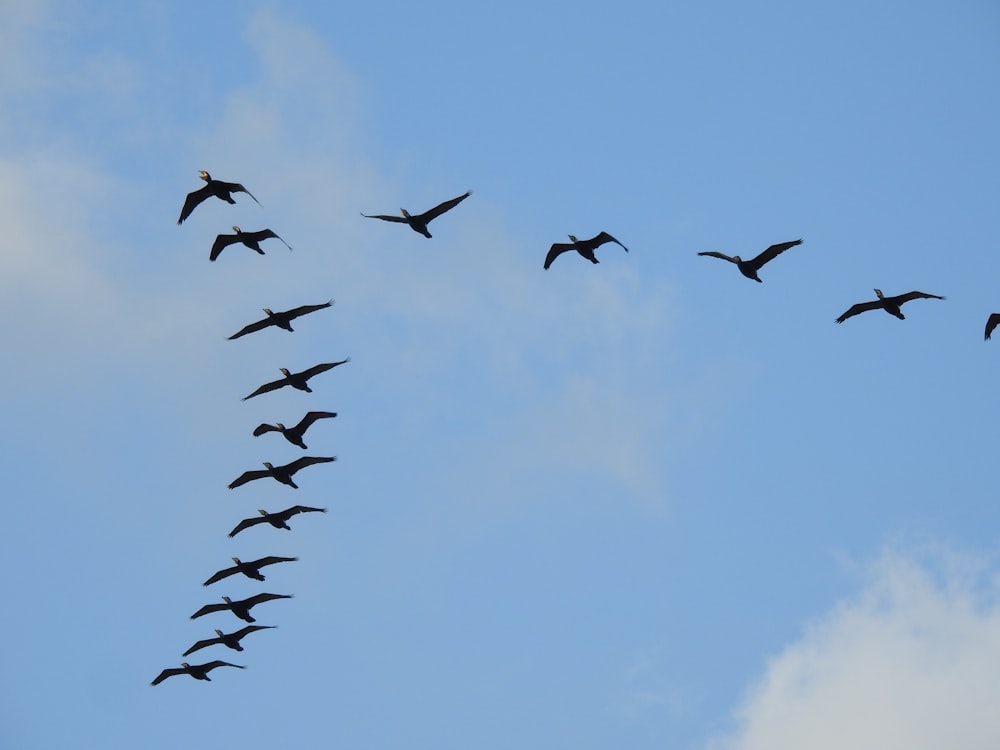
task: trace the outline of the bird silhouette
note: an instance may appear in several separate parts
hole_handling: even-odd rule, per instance
[[[269,228],[251,232],[243,232],[240,227],[233,225],[233,229],[237,234],[219,234],[214,242],[210,252],[210,261],[214,262],[225,248],[233,244],[241,243],[261,255],[265,254],[259,243],[264,240],[270,238],[277,238],[291,250],[291,246]]]
[[[263,509],[259,509],[260,517],[244,519],[227,535],[231,538],[246,529],[259,524],[267,523],[277,529],[291,530],[287,523],[291,517],[300,513],[313,512],[327,513],[327,509],[296,505],[279,512],[269,513]]]
[[[606,232],[602,231],[594,237],[586,240],[580,240],[572,234],[568,235],[571,243],[553,243],[546,256],[543,268],[548,269],[554,260],[563,253],[575,249],[581,256],[595,264],[599,263],[593,252],[596,248],[608,242],[616,243],[628,252],[627,248],[615,238]]]
[[[202,584],[206,586],[233,575],[240,573],[250,578],[263,582],[265,578],[260,572],[260,568],[282,562],[297,561],[298,557],[284,557],[268,556],[249,562],[244,562],[233,556],[234,566],[218,571]]]
[[[272,629],[277,626],[248,625],[240,630],[227,634],[218,629],[214,629],[218,637],[200,640],[190,647],[182,656],[187,656],[194,652],[206,647],[217,644],[224,645],[231,649],[238,651],[243,651],[244,649],[240,643],[241,639],[250,633],[265,629]]]
[[[254,480],[270,477],[297,490],[298,486],[293,481],[292,476],[304,467],[320,463],[336,461],[336,457],[314,457],[306,456],[298,459],[282,466],[274,466],[267,462],[262,463],[266,468],[262,470],[248,470],[228,485],[229,489],[233,489]]]
[[[188,194],[186,198],[177,223],[181,224],[193,211],[198,205],[208,198],[214,196],[231,204],[235,204],[231,194],[237,192],[244,192],[260,205],[259,201],[242,184],[214,180],[207,171],[199,171],[200,178],[206,182],[205,186]]]
[[[849,318],[870,310],[881,309],[901,320],[906,319],[900,309],[901,305],[911,300],[924,298],[929,299],[945,299],[945,297],[917,291],[912,291],[908,293],[890,297],[885,297],[880,289],[874,289],[878,299],[868,302],[855,304],[836,319],[837,324],[842,323]]]
[[[297,318],[333,305],[333,299],[326,303],[300,306],[283,312],[274,312],[268,308],[262,308],[267,317],[246,326],[227,339],[233,340],[271,326],[275,326],[290,332],[294,330],[291,326],[291,321]]]
[[[472,194],[470,190],[462,195],[444,202],[419,215],[412,215],[405,208],[401,210],[401,216],[391,215],[367,215],[362,213],[363,217],[380,219],[385,221],[409,224],[410,228],[428,238],[432,237],[427,227],[430,221],[453,208]]]
[[[802,243],[802,239],[772,245],[751,260],[744,260],[739,256],[730,256],[714,251],[699,252],[698,256],[708,256],[723,259],[736,264],[741,274],[750,279],[762,282],[757,273],[761,267],[788,249]]]
[[[351,361],[349,357],[344,360],[337,362],[319,364],[298,373],[292,373],[284,367],[279,369],[286,377],[262,385],[242,400],[247,400],[259,395],[288,386],[308,392],[313,392],[306,382],[312,377],[333,368]]]
[[[265,423],[259,425],[253,432],[253,436],[259,436],[272,431],[280,432],[289,442],[303,449],[307,449],[307,445],[303,441],[304,432],[316,421],[325,418],[333,418],[337,416],[336,412],[310,411],[293,427],[287,427],[280,422],[273,425]]]
[[[229,663],[218,660],[198,665],[191,665],[183,661],[180,668],[172,668],[164,669],[151,683],[154,687],[166,679],[174,675],[187,674],[198,680],[211,681],[208,676],[208,672],[218,667],[224,666],[244,669],[246,667]]]
[[[261,603],[278,599],[292,598],[292,595],[283,595],[267,593],[261,593],[246,599],[233,601],[227,596],[223,596],[224,603],[205,605],[189,618],[195,619],[204,615],[219,611],[230,611],[239,618],[249,623],[256,622],[250,614],[250,609]]]

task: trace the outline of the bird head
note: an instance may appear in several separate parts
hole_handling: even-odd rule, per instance
[[[578,241],[576,236],[572,235],[573,234],[569,234],[567,235],[571,242],[575,243]]]
[[[290,375],[290,371],[286,368],[281,367],[283,368],[279,368],[280,370],[286,377]]]
[[[232,228],[237,234],[241,234],[243,232],[242,231],[239,226],[233,225]]]
[[[280,422],[277,422],[275,426],[277,426],[280,430],[284,430],[286,429],[284,424]]]
[[[266,468],[270,470],[274,468],[272,464],[268,462],[263,462],[263,464]]]
[[[221,637],[223,635],[223,631],[219,630],[220,629],[215,629],[215,631],[217,634],[217,635]]]
[[[741,256],[737,255],[733,256],[734,260],[738,263],[743,261],[742,260]]]
[[[883,292],[879,289],[877,288],[873,290],[879,299],[883,299],[884,297]]]
[[[400,208],[402,216],[408,219],[412,216],[410,214],[405,208]]]
[[[222,598],[227,604],[231,604],[232,602],[231,598],[227,596],[223,596]]]
[[[183,662],[182,661],[181,666],[186,669],[190,667],[189,663],[185,662]]]
[[[205,181],[207,182],[211,179],[210,175],[207,171],[201,170],[199,173],[200,178]]]
[[[240,563],[240,559],[237,557],[232,557],[233,562],[237,564],[238,566]]]
[[[258,509],[259,514],[263,516],[266,516],[268,512],[263,509]]]
[[[268,317],[273,316],[273,312],[271,309],[267,308],[263,308],[263,310]]]

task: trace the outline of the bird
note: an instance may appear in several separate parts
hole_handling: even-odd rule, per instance
[[[1000,313],[992,313],[987,320],[985,331],[985,340],[990,340],[992,331],[1000,324]]]
[[[274,425],[263,423],[253,430],[253,436],[259,436],[272,431],[280,432],[289,442],[303,449],[308,449],[302,439],[305,432],[315,421],[325,418],[333,418],[337,416],[336,412],[316,411],[309,411],[294,427],[286,427],[283,423],[279,422]]]
[[[859,303],[854,305],[836,319],[837,324],[842,323],[849,318],[869,310],[882,309],[901,320],[906,319],[900,309],[901,305],[909,301],[920,298],[935,299],[945,299],[945,297],[918,291],[912,291],[908,293],[886,298],[880,289],[873,289],[878,299],[869,302]]]
[[[736,264],[742,275],[758,282],[763,282],[757,275],[761,267],[788,249],[802,243],[802,239],[796,240],[772,245],[751,260],[743,260],[739,255],[730,256],[714,251],[699,252],[698,256],[708,256],[723,259]]]
[[[291,530],[287,523],[291,517],[300,513],[313,512],[327,513],[327,509],[296,505],[282,511],[274,513],[269,513],[263,509],[259,509],[260,517],[244,519],[227,535],[231,538],[242,531],[252,526],[264,523],[268,523],[277,529]]]
[[[214,262],[225,248],[233,244],[240,243],[262,255],[266,254],[258,243],[269,238],[275,238],[281,241],[291,250],[291,246],[269,228],[251,232],[243,232],[239,226],[234,225],[232,228],[237,234],[219,234],[214,242],[210,252],[210,261]]]
[[[381,220],[408,224],[410,228],[428,238],[432,237],[427,227],[430,221],[453,208],[469,196],[472,191],[467,192],[455,198],[446,201],[419,215],[411,215],[405,208],[401,210],[401,216],[389,215],[361,215],[367,218],[376,218]]]
[[[267,593],[261,593],[246,599],[234,601],[227,596],[223,596],[224,603],[205,605],[189,618],[194,619],[213,612],[229,610],[236,616],[250,624],[256,621],[250,614],[250,609],[258,604],[268,601],[287,598],[292,598],[292,595],[283,595]]]
[[[233,664],[218,660],[198,665],[192,665],[182,661],[180,668],[168,668],[163,670],[151,683],[154,687],[166,679],[174,675],[187,674],[198,680],[211,681],[207,673],[217,667],[225,666],[245,669],[244,666]]]
[[[235,574],[241,573],[250,578],[263,582],[266,578],[261,574],[259,569],[265,566],[283,562],[298,561],[298,557],[286,557],[268,556],[249,562],[244,562],[233,556],[234,566],[218,571],[202,584],[206,586]]]
[[[231,204],[235,204],[230,193],[244,192],[260,205],[259,201],[241,184],[214,180],[206,170],[199,171],[200,178],[206,182],[205,186],[188,194],[186,198],[177,223],[181,224],[193,211],[198,205],[209,197],[214,196]]]
[[[336,457],[315,457],[305,456],[282,466],[274,466],[268,462],[262,462],[266,469],[262,470],[248,470],[228,485],[229,489],[233,489],[254,480],[269,477],[297,489],[298,487],[292,479],[292,475],[302,468],[315,464],[336,461]]]
[[[194,652],[206,647],[217,644],[222,644],[233,650],[240,651],[244,650],[239,641],[248,634],[259,630],[276,628],[274,626],[248,625],[240,630],[227,634],[216,628],[217,637],[198,641],[182,654],[182,656],[187,656]]]
[[[247,400],[261,394],[276,390],[289,385],[299,390],[312,392],[306,381],[314,376],[350,361],[349,357],[342,361],[319,364],[298,373],[291,373],[287,368],[279,368],[285,377],[262,385],[241,400]]]
[[[543,268],[548,269],[554,260],[561,254],[570,250],[576,250],[581,256],[595,264],[599,263],[593,252],[596,248],[608,242],[613,242],[621,246],[628,253],[628,248],[606,232],[602,231],[592,239],[580,240],[572,234],[568,235],[571,243],[556,243],[552,244],[546,256]]]
[[[228,340],[233,340],[253,332],[261,330],[270,326],[275,326],[290,332],[294,330],[291,326],[291,321],[301,316],[332,306],[332,299],[326,303],[300,306],[286,311],[274,313],[270,308],[262,308],[267,317],[246,326],[228,338]]]

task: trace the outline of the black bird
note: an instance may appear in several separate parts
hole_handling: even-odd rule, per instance
[[[273,528],[291,530],[287,523],[291,517],[300,513],[313,512],[321,512],[326,513],[327,509],[297,505],[282,511],[274,513],[269,513],[262,509],[259,509],[260,517],[244,519],[227,535],[231,538],[243,530],[256,525],[264,523],[269,523]]]
[[[198,205],[209,197],[214,196],[231,204],[235,204],[230,193],[244,192],[260,205],[256,198],[242,184],[226,182],[213,179],[207,171],[200,171],[200,177],[207,183],[203,187],[188,194],[185,201],[177,223],[181,224],[193,211]]]
[[[233,556],[234,566],[218,571],[202,584],[206,586],[235,574],[241,573],[250,578],[263,582],[265,578],[260,572],[260,568],[265,566],[283,562],[298,561],[298,557],[286,557],[268,556],[249,562],[244,562]]]
[[[261,330],[270,326],[276,326],[287,331],[294,331],[290,324],[293,319],[332,306],[333,299],[326,303],[313,305],[306,305],[294,308],[290,310],[275,313],[270,308],[262,308],[268,317],[247,325],[228,339],[233,340],[253,332]]]
[[[699,252],[698,256],[708,256],[723,259],[736,264],[742,275],[758,282],[763,282],[757,275],[761,267],[788,249],[802,243],[802,239],[772,245],[751,260],[744,260],[739,256],[730,256],[714,251]]]
[[[296,489],[298,488],[291,476],[304,467],[319,463],[336,461],[336,457],[307,457],[300,458],[285,465],[276,467],[266,461],[262,464],[267,468],[263,470],[248,470],[228,485],[230,490],[254,480],[269,477]]]
[[[990,340],[992,332],[1000,322],[1000,313],[992,313],[987,320],[985,331],[985,340]]]
[[[194,652],[206,647],[217,644],[222,644],[233,650],[240,651],[244,650],[239,641],[249,633],[264,629],[271,629],[277,626],[269,626],[249,625],[237,631],[227,634],[218,629],[214,629],[218,637],[201,640],[197,642],[181,655],[187,656]]]
[[[226,596],[222,597],[225,603],[205,605],[189,618],[194,619],[210,613],[228,610],[241,619],[250,623],[256,622],[254,618],[250,615],[249,610],[258,604],[268,601],[287,598],[292,598],[292,595],[282,595],[267,593],[262,593],[246,599],[234,601]]]
[[[210,253],[210,261],[215,261],[224,249],[233,244],[240,243],[262,255],[266,254],[258,243],[269,238],[275,238],[280,240],[291,250],[291,246],[269,228],[251,232],[243,232],[240,227],[233,225],[233,229],[237,234],[221,234],[217,236]]]
[[[901,305],[909,301],[920,298],[937,299],[945,299],[945,297],[917,291],[912,291],[908,293],[886,298],[880,289],[874,289],[878,299],[873,301],[855,304],[835,320],[839,324],[849,318],[869,310],[882,309],[901,320],[905,319],[900,309]]]
[[[429,210],[419,215],[411,215],[405,208],[401,210],[401,216],[389,215],[361,215],[370,218],[376,218],[391,222],[406,223],[412,229],[428,238],[432,236],[429,232],[427,226],[430,221],[453,208],[470,195],[472,191],[468,191],[462,195],[444,202]]]
[[[284,373],[285,377],[265,384],[257,388],[254,392],[243,398],[244,401],[261,394],[289,386],[308,392],[313,392],[306,382],[312,377],[333,368],[351,361],[349,357],[342,361],[329,363],[319,364],[298,373],[292,373],[284,367],[279,370]]]
[[[151,683],[154,687],[169,677],[182,674],[187,674],[198,680],[211,681],[208,676],[208,672],[217,667],[224,666],[245,669],[244,666],[233,664],[218,660],[199,665],[191,665],[183,661],[180,668],[172,668],[164,669]]]
[[[620,245],[628,253],[627,248],[615,238],[606,232],[602,231],[593,238],[585,240],[578,240],[573,234],[567,235],[572,243],[556,243],[552,244],[546,256],[543,268],[548,269],[554,260],[561,254],[570,250],[575,250],[583,257],[595,264],[599,263],[594,254],[596,248],[608,242],[613,242]]]
[[[274,425],[263,423],[253,430],[253,436],[260,436],[268,432],[275,431],[279,432],[291,443],[303,449],[308,449],[302,439],[305,432],[315,421],[325,418],[333,418],[337,416],[336,412],[310,411],[294,427],[287,427],[280,422]]]

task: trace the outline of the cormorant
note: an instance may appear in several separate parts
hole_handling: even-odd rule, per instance
[[[555,243],[551,245],[544,262],[543,268],[548,269],[554,260],[561,254],[570,250],[575,250],[583,257],[595,264],[599,263],[594,254],[596,248],[608,242],[613,242],[620,245],[628,253],[627,248],[615,238],[606,232],[602,231],[593,238],[585,240],[579,240],[573,234],[567,235],[572,243]]]
[[[772,245],[751,260],[744,260],[739,256],[730,256],[714,251],[699,252],[698,256],[708,256],[723,259],[736,264],[742,275],[758,282],[763,282],[757,275],[760,268],[786,250],[802,243],[802,239]]]
[[[228,339],[233,340],[253,332],[258,331],[270,326],[276,326],[287,331],[294,331],[290,324],[293,319],[332,306],[333,299],[326,303],[313,305],[306,305],[294,308],[290,310],[275,313],[270,308],[262,308],[268,317],[247,325]]]
[[[429,210],[419,215],[411,215],[405,208],[401,210],[401,216],[389,215],[366,215],[362,213],[363,217],[381,219],[387,221],[409,224],[410,228],[428,238],[432,236],[428,231],[427,224],[432,220],[456,206],[470,195],[472,191],[468,191],[462,195],[444,202]]]
[[[287,523],[291,517],[300,513],[313,512],[321,512],[326,513],[327,509],[297,505],[280,512],[270,513],[262,509],[257,510],[262,516],[243,520],[227,535],[231,538],[243,530],[262,523],[267,523],[278,529],[291,530]]]
[[[292,476],[302,468],[315,464],[336,461],[336,457],[307,457],[300,458],[285,465],[276,467],[266,461],[262,464],[267,468],[263,470],[248,470],[227,486],[232,489],[252,481],[263,478],[270,477],[297,490],[298,486],[293,481]]]
[[[920,298],[935,299],[945,299],[945,297],[917,291],[912,291],[908,293],[886,298],[880,289],[874,289],[878,299],[873,301],[855,304],[835,320],[839,324],[849,318],[869,310],[882,309],[901,320],[905,319],[900,309],[901,305],[909,301]]]
[[[1000,313],[992,313],[988,318],[985,330],[985,340],[990,340],[992,332],[1000,322]]]
[[[239,641],[248,634],[259,630],[275,628],[277,626],[269,626],[249,625],[241,629],[232,633],[226,634],[218,629],[214,629],[218,637],[201,640],[197,642],[181,655],[187,656],[194,652],[206,647],[217,644],[222,644],[233,650],[240,651],[244,650]]]
[[[265,578],[260,572],[260,568],[265,566],[283,562],[298,561],[298,557],[286,557],[268,556],[249,562],[244,562],[233,556],[234,566],[218,571],[202,584],[206,586],[235,574],[241,573],[250,578],[263,582]]]
[[[233,664],[217,660],[208,663],[197,665],[191,665],[185,662],[181,663],[181,668],[172,668],[164,669],[150,684],[154,686],[171,676],[183,674],[187,674],[198,680],[211,681],[208,676],[208,672],[217,667],[224,666],[245,669],[244,666]]]
[[[230,194],[236,192],[244,192],[260,205],[256,198],[241,184],[214,180],[207,171],[200,171],[200,177],[207,183],[203,187],[188,194],[185,201],[177,223],[181,224],[193,211],[198,205],[209,197],[214,196],[231,204],[236,204]]]
[[[351,361],[349,357],[342,361],[319,364],[298,373],[292,373],[284,367],[279,370],[284,373],[285,377],[265,384],[257,388],[254,392],[243,398],[244,401],[261,394],[289,386],[308,392],[313,392],[306,382],[312,377],[333,368]]]
[[[275,431],[279,432],[291,443],[303,449],[308,449],[303,440],[303,436],[306,430],[316,421],[323,418],[333,418],[337,416],[336,412],[310,411],[294,427],[286,427],[283,423],[269,424],[260,424],[253,432],[253,436],[260,436],[268,432]]]
[[[292,251],[292,247],[278,235],[270,229],[266,229],[250,232],[243,232],[240,227],[233,225],[233,229],[237,234],[219,234],[213,244],[210,254],[210,261],[215,261],[224,249],[233,244],[240,243],[262,255],[265,254],[259,244],[263,239],[274,238],[281,240]]]
[[[246,599],[234,601],[227,596],[223,596],[224,603],[205,605],[189,618],[194,619],[213,612],[229,610],[237,617],[249,623],[255,622],[254,618],[250,615],[249,610],[258,604],[268,601],[287,598],[292,598],[292,595],[282,595],[267,593],[261,593]]]

